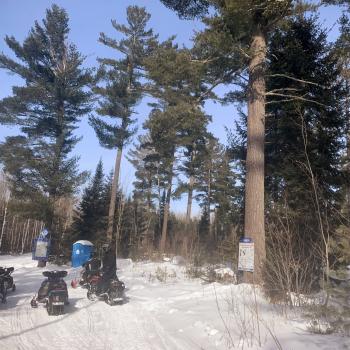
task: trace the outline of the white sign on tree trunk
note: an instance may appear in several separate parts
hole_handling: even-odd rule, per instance
[[[254,270],[254,244],[251,238],[242,238],[239,243],[239,253],[238,266],[238,270],[242,271],[246,271],[253,272]]]

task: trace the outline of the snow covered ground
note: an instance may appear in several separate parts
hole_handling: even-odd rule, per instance
[[[18,289],[15,293],[9,292],[7,304],[0,304],[0,350],[82,349],[155,350],[173,349],[177,350],[208,349],[305,349],[309,350],[324,349],[350,349],[350,339],[336,335],[317,335],[308,332],[308,321],[296,314],[285,317],[274,307],[268,304],[259,293],[247,285],[235,285],[205,284],[200,280],[190,280],[186,278],[183,267],[166,262],[162,263],[134,263],[130,260],[121,260],[119,266],[119,277],[126,283],[128,300],[125,304],[111,307],[101,301],[93,302],[86,299],[86,290],[80,288],[74,289],[69,286],[70,305],[66,309],[66,314],[59,316],[49,316],[44,308],[32,309],[29,304],[32,297],[37,291],[43,278],[41,274],[43,270],[36,267],[36,262],[32,261],[30,255],[21,256],[0,256],[0,266],[15,266],[13,275]],[[69,274],[66,280],[69,284],[72,279],[78,276],[78,269],[67,267]],[[47,268],[53,270],[56,266],[50,264]]]

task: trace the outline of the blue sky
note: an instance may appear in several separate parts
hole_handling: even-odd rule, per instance
[[[197,21],[187,21],[179,20],[176,14],[164,7],[159,0],[58,0],[54,1],[48,0],[1,0],[0,7],[0,50],[12,57],[12,53],[7,47],[3,39],[7,35],[12,35],[21,42],[27,35],[35,20],[41,20],[45,15],[45,9],[55,3],[66,9],[69,15],[71,32],[68,39],[75,44],[83,55],[87,56],[85,65],[91,67],[96,65],[96,57],[113,57],[115,51],[105,47],[97,42],[100,31],[117,38],[118,34],[111,25],[111,19],[115,19],[119,22],[125,22],[126,10],[127,6],[132,5],[144,6],[152,16],[149,23],[149,27],[153,28],[155,33],[159,33],[161,40],[175,34],[177,42],[190,47],[194,31],[202,29],[202,24]],[[73,152],[80,157],[80,169],[94,171],[99,158],[102,158],[106,172],[113,168],[115,156],[115,151],[109,151],[102,148],[99,144],[94,132],[88,124],[86,118],[81,121],[77,134],[84,137]],[[228,106],[224,107],[213,103],[206,103],[206,112],[212,116],[213,120],[209,127],[210,131],[225,144],[226,140],[225,127],[232,128],[237,115],[235,106]],[[336,21],[340,14],[340,9],[333,7],[329,7],[321,10],[320,20],[329,30],[329,40],[335,40],[337,32]],[[12,86],[21,84],[21,80],[9,74],[3,70],[0,70],[0,99],[11,94]],[[123,157],[121,176],[121,183],[125,191],[130,192],[132,188],[132,184],[134,177],[134,170],[127,160]],[[148,115],[149,109],[146,102],[142,102],[137,109],[138,127],[142,133],[142,124]],[[18,133],[15,128],[0,126],[0,143],[6,136]],[[172,206],[176,212],[185,212],[185,200],[174,202]]]

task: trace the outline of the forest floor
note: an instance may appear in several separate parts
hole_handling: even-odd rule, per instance
[[[309,333],[310,321],[304,317],[302,310],[284,312],[278,307],[270,305],[257,290],[248,285],[224,285],[217,283],[206,284],[201,279],[187,279],[185,272],[185,267],[169,263],[137,262],[122,259],[119,263],[119,278],[125,282],[128,300],[122,305],[110,306],[102,301],[91,301],[86,298],[86,290],[79,288],[74,289],[69,285],[72,279],[79,277],[79,270],[68,266],[58,267],[69,270],[66,280],[69,287],[70,305],[66,307],[65,314],[60,316],[49,316],[43,306],[33,310],[30,305],[30,300],[37,291],[43,278],[41,269],[36,267],[36,262],[31,260],[31,254],[19,256],[0,256],[0,266],[15,266],[13,275],[18,289],[14,292],[9,292],[6,304],[0,304],[0,350],[85,349],[151,350],[240,349],[305,349],[309,350],[324,349],[350,349],[350,339],[336,334],[326,335]],[[47,269],[57,269],[56,265],[48,265]]]

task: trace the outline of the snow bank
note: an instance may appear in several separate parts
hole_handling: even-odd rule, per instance
[[[215,274],[221,279],[224,280],[232,280],[235,285],[237,282],[237,278],[235,273],[232,269],[225,267],[227,268],[220,268],[214,269]]]
[[[15,266],[14,278],[18,288],[15,293],[9,293],[8,303],[0,306],[0,350],[28,349],[43,350],[49,348],[53,350],[80,348],[98,350],[108,349],[123,350],[190,350],[194,349],[221,350],[232,348],[264,349],[268,350],[278,348],[277,341],[281,349],[309,350],[346,349],[350,339],[334,335],[315,335],[308,332],[308,321],[300,315],[292,319],[283,317],[281,312],[276,312],[276,306],[269,305],[258,290],[249,285],[223,285],[219,283],[203,284],[201,279],[187,279],[183,266],[175,265],[171,261],[159,263],[149,262],[145,263],[129,260],[118,260],[119,276],[127,286],[126,296],[130,299],[123,305],[111,307],[101,301],[91,302],[86,297],[86,289],[72,289],[69,282],[74,276],[76,270],[66,266],[69,275],[66,279],[69,291],[70,303],[64,316],[49,316],[44,308],[32,309],[29,304],[31,298],[37,291],[43,278],[41,274],[43,269],[37,268],[30,255],[22,256],[0,256],[0,266]],[[176,276],[163,282],[156,278],[152,280],[149,276],[156,273],[157,269],[171,273],[175,272]],[[234,277],[232,269],[218,268],[216,273],[220,275]],[[63,269],[54,265],[49,265],[48,269]]]
[[[186,261],[184,257],[180,256],[174,256],[171,261],[173,263],[171,264],[178,265],[185,265],[186,263]]]

